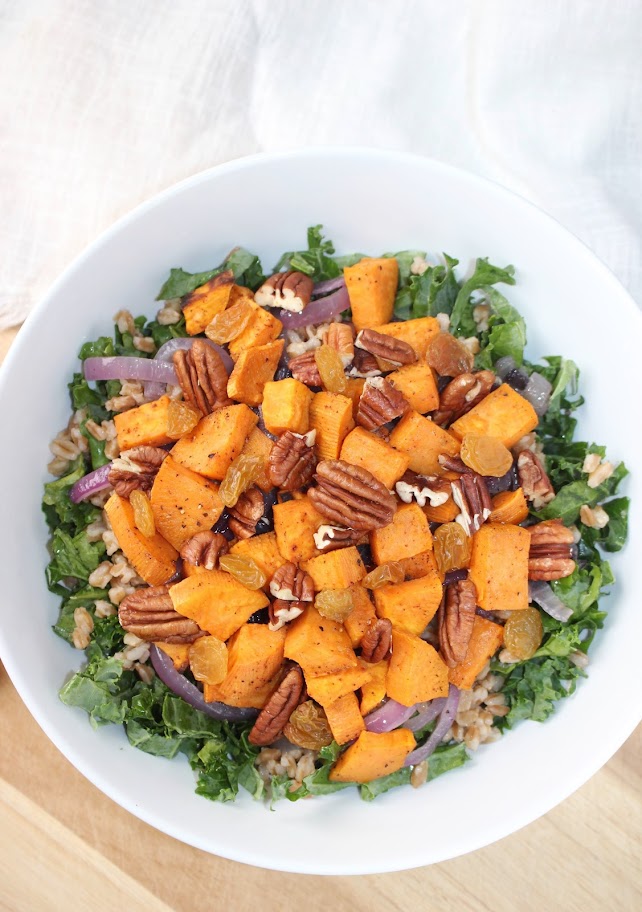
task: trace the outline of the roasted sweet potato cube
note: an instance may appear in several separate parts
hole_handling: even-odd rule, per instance
[[[330,781],[366,783],[395,772],[403,767],[407,756],[416,746],[414,735],[408,729],[400,728],[390,732],[378,733],[362,731],[355,743],[349,746],[345,752],[341,754],[331,770],[329,776]]]
[[[358,666],[357,659],[344,626],[336,621],[322,617],[311,604],[300,617],[286,625],[285,657],[297,662],[303,670],[307,681],[311,678],[341,672]]]
[[[425,551],[412,557],[403,559],[399,562],[403,568],[406,579],[417,579],[432,573],[437,573],[437,567],[433,552],[432,550]]]
[[[271,680],[261,687],[251,691],[233,691],[231,688],[223,692],[220,685],[203,684],[203,695],[206,702],[218,702],[238,707],[262,709],[277,688],[284,674],[281,668]],[[265,625],[252,625],[256,627]]]
[[[385,325],[375,326],[377,332],[402,340],[412,347],[417,354],[420,363],[424,361],[429,343],[441,331],[438,321],[433,317],[423,317],[405,321],[389,323]]]
[[[317,510],[307,496],[297,499],[274,505],[273,512],[274,527],[278,549],[285,560],[297,563],[304,562],[322,553],[317,549],[313,535],[325,521],[321,514]]]
[[[118,444],[121,451],[142,445],[161,446],[173,442],[167,434],[168,409],[170,400],[168,396],[163,396],[158,399],[115,415],[114,422],[117,433]]]
[[[421,508],[430,523],[434,522],[441,523],[450,522],[454,520],[460,511],[452,496],[449,496],[448,500],[444,503],[437,506],[432,506],[428,502]]]
[[[475,584],[477,592],[477,605],[488,611],[522,610],[528,607],[528,557],[530,545],[530,535],[528,530],[516,525],[500,523],[485,523],[473,536],[469,572],[469,579]]]
[[[125,556],[145,582],[152,586],[158,586],[164,584],[172,577],[176,570],[175,562],[178,556],[176,549],[158,533],[148,538],[141,533],[135,524],[133,510],[128,500],[113,492],[104,508],[117,541]]]
[[[272,434],[279,435],[288,430],[299,434],[303,434],[310,430],[310,405],[314,394],[301,382],[293,378],[287,378],[279,381],[269,381],[264,385],[262,410],[265,427]]]
[[[349,693],[340,697],[333,702],[326,704],[324,708],[334,740],[339,744],[344,744],[356,739],[365,728],[365,724],[359,708],[359,702],[355,693]]]
[[[233,274],[229,271],[216,276],[184,297],[182,304],[188,335],[196,335],[204,332],[206,328],[216,315],[225,310],[231,302],[230,298],[234,287],[233,282]]]
[[[170,657],[175,669],[180,672],[184,671],[189,666],[189,652],[191,643],[168,643],[160,641],[156,641],[154,645]]]
[[[310,697],[323,706],[333,702],[341,697],[354,692],[360,688],[370,680],[372,666],[358,658],[358,666],[337,673],[313,677],[306,681],[307,690]]]
[[[373,604],[366,589],[362,586],[358,584],[353,584],[350,588],[353,600],[353,609],[344,622],[345,629],[350,637],[353,647],[357,648],[361,643],[363,636],[370,627],[376,622],[377,618]]]
[[[449,681],[460,689],[471,689],[477,677],[491,657],[497,652],[503,641],[503,627],[480,616],[475,616],[473,628],[465,659],[460,663],[449,669]]]
[[[238,554],[253,560],[265,574],[267,578],[264,588],[269,588],[269,581],[279,567],[286,563],[277,546],[276,536],[274,532],[269,532],[236,542],[230,549],[231,553]]]
[[[273,442],[264,432],[256,426],[250,433],[242,449],[242,455],[255,456],[262,460],[267,469],[267,465]],[[270,491],[273,487],[264,470],[255,483],[259,488],[265,492]]]
[[[402,630],[393,630],[393,646],[386,681],[386,691],[389,697],[406,706],[411,706],[417,703],[448,695],[448,667],[433,647],[419,637]]]
[[[251,406],[260,405],[263,400],[263,392],[265,384],[272,380],[280,359],[284,343],[283,338],[272,342],[245,350],[239,356],[228,381],[227,391],[230,398],[236,401],[243,402]]]
[[[513,491],[507,491],[501,492],[492,498],[492,511],[489,518],[489,522],[495,522],[519,524],[527,518],[528,514],[528,505],[521,487]]]
[[[353,322],[357,331],[387,323],[392,317],[399,276],[398,263],[394,257],[388,258],[364,258],[353,266],[344,268],[344,275],[349,296]]]
[[[408,455],[396,450],[380,438],[359,426],[348,434],[343,443],[340,454],[340,460],[365,468],[389,489],[393,488],[395,483],[404,473],[408,467],[409,459]]]
[[[253,347],[264,345],[276,339],[282,331],[282,323],[268,311],[251,301],[253,313],[246,327],[235,339],[231,340],[228,347],[231,357],[235,360],[245,351]]]
[[[398,561],[412,557],[425,551],[431,551],[433,547],[433,540],[428,521],[421,508],[415,503],[399,505],[391,523],[370,533],[370,545],[375,562],[379,565],[393,561]]]
[[[315,448],[319,459],[338,459],[344,439],[354,426],[352,398],[342,395],[323,391],[315,394],[310,406],[310,428],[316,430]]]
[[[458,455],[460,448],[460,441],[447,431],[441,428],[431,420],[414,411],[409,411],[399,422],[393,430],[390,437],[390,444],[395,448],[409,455],[409,469],[422,474],[443,474],[444,470],[438,461],[438,455],[445,454],[453,456]]]
[[[257,415],[245,404],[238,404],[218,409],[200,420],[192,432],[178,440],[172,449],[172,456],[175,461],[211,479],[222,480],[232,462],[241,452],[250,433],[258,421]]]
[[[220,684],[216,685],[221,701],[233,705],[253,705],[252,700],[258,694],[265,700],[264,688],[272,683],[274,677],[282,666],[285,637],[285,628],[272,632],[267,625],[255,624],[244,624],[228,641],[228,668],[226,676]],[[206,698],[215,697],[216,691],[210,691]]]
[[[413,364],[404,365],[385,378],[405,397],[412,409],[421,415],[439,408],[439,394],[432,370],[425,361],[421,360]]]
[[[375,602],[377,614],[380,618],[388,618],[395,628],[401,628],[417,635],[421,634],[438,609],[442,596],[442,582],[434,571],[421,578],[407,581],[397,584],[389,584],[382,586],[374,591]]]
[[[308,572],[313,579],[315,590],[347,588],[354,583],[358,583],[366,574],[366,570],[358,550],[354,545],[319,555],[301,563],[301,567]]]
[[[169,454],[163,462],[156,476],[150,495],[151,504],[157,531],[179,551],[187,541],[199,532],[211,529],[223,511],[224,506],[218,494],[218,485],[177,462]]]
[[[508,448],[512,447],[520,438],[529,433],[537,427],[539,419],[532,405],[522,396],[504,382],[500,387],[493,391],[469,412],[454,422],[450,428],[451,433],[460,440],[467,434],[492,436],[497,438]]]
[[[361,692],[360,711],[362,716],[366,716],[376,708],[384,699],[386,695],[386,680],[389,661],[390,660],[386,659],[370,666],[371,672],[370,680],[363,684],[361,688]]]
[[[169,588],[174,609],[179,613],[194,620],[202,629],[224,641],[228,639],[244,624],[253,613],[267,606],[268,600],[264,592],[249,590],[229,574],[218,570],[201,570],[201,572],[190,576]]]
[[[344,395],[352,400],[352,406],[353,418],[356,420],[360,400],[365,384],[365,378],[346,378],[346,387],[344,391]]]

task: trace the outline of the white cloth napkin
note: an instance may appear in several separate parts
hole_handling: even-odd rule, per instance
[[[444,160],[500,181],[540,204],[593,248],[639,300],[642,296],[642,57],[642,5],[636,0],[585,0],[581,2],[493,0],[253,0],[93,0],[0,0],[0,169],[1,203],[0,328],[20,321],[69,261],[121,214],[168,185],[206,167],[244,154],[317,144],[363,144],[415,152]]]

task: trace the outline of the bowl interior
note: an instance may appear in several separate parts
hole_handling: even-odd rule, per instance
[[[469,764],[419,790],[398,789],[367,805],[346,791],[319,801],[281,802],[274,813],[244,797],[232,805],[211,804],[193,794],[193,775],[184,760],[164,761],[132,749],[116,726],[93,732],[84,713],[63,707],[56,695],[61,684],[82,658],[52,633],[58,601],[45,590],[46,534],[39,509],[50,440],[68,420],[67,387],[81,342],[111,332],[111,317],[122,308],[152,316],[155,296],[172,265],[195,271],[213,267],[238,243],[261,254],[267,271],[284,250],[305,246],[306,226],[322,223],[340,253],[358,250],[371,255],[412,247],[459,257],[462,273],[481,255],[500,265],[515,264],[518,283],[507,295],[528,320],[530,358],[561,353],[579,363],[587,404],[581,414],[581,437],[608,444],[610,457],[640,469],[641,434],[634,403],[641,322],[637,308],[616,280],[579,241],[534,207],[494,185],[438,163],[391,153],[341,149],[249,158],[209,171],[171,189],[119,222],[70,267],[31,316],[10,353],[0,379],[0,401],[5,443],[0,452],[5,487],[0,536],[5,585],[0,624],[1,658],[31,712],[61,751],[98,787],[137,816],[181,840],[225,857],[270,868],[315,873],[363,873],[396,870],[435,862],[481,847],[520,828],[555,805],[591,776],[618,747],[639,720],[640,666],[637,656],[642,624],[639,577],[632,563],[641,546],[639,472],[626,481],[625,490],[634,498],[629,546],[612,561],[619,580],[609,600],[606,629],[593,646],[590,676],[546,724],[524,723],[495,745],[482,748]]]

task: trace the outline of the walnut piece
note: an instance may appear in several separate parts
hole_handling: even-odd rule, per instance
[[[301,668],[294,664],[286,674],[279,686],[269,699],[259,714],[248,736],[250,743],[260,746],[268,745],[277,739],[281,734],[292,713],[305,696],[305,683]]]
[[[396,418],[402,416],[410,407],[406,398],[389,381],[382,377],[367,378],[359,400],[356,418],[356,422],[367,430],[374,431]]]
[[[278,307],[290,312],[301,313],[310,302],[314,283],[310,277],[300,272],[290,270],[286,272],[273,274],[255,293],[255,303],[265,307]]]
[[[152,486],[159,468],[168,454],[163,448],[151,446],[138,446],[122,452],[112,463],[108,479],[118,495],[122,497],[128,497],[134,489],[149,491]]]
[[[208,341],[201,339],[195,339],[190,349],[176,351],[173,356],[173,361],[176,372],[185,400],[205,415],[231,403],[227,393],[228,375],[221,357]]]
[[[344,323],[332,322],[328,328],[325,339],[326,344],[340,355],[344,368],[348,366],[353,360],[355,354],[354,341],[354,333],[352,325],[348,323]]]
[[[573,532],[562,524],[561,520],[556,519],[542,522],[530,527],[531,541],[529,552],[528,569],[529,579],[549,581],[569,577],[575,569],[576,564],[573,558],[575,550]]]
[[[160,641],[170,643],[191,643],[205,634],[195,621],[180,614],[174,610],[168,587],[164,586],[142,588],[125,597],[120,604],[118,611],[119,622],[124,629],[146,641]]]
[[[288,362],[288,368],[293,378],[309,387],[322,387],[322,382],[321,377],[316,363],[315,354],[316,349],[312,349],[292,358]]]
[[[308,445],[306,438],[286,430],[273,444],[268,460],[267,473],[268,479],[273,486],[285,491],[295,491],[309,484],[313,476],[316,463],[316,459],[313,446]]]
[[[470,579],[464,579],[448,585],[438,612],[437,622],[439,637],[440,652],[444,660],[450,668],[465,660],[473,628],[476,611],[477,594],[475,585]]]
[[[314,584],[311,576],[292,562],[288,562],[276,570],[270,583],[270,592],[277,599],[289,601],[297,601],[310,602],[314,601]]]
[[[310,489],[307,495],[318,511],[333,524],[363,532],[381,528],[392,521],[396,508],[396,499],[381,482],[365,469],[340,460],[325,460],[318,464],[315,476],[318,486]]]
[[[364,535],[363,531],[326,524],[322,524],[313,535],[314,542],[317,549],[326,553],[335,550],[358,544],[364,539]],[[365,540],[367,544],[367,536]]]
[[[519,481],[525,496],[532,504],[535,510],[539,510],[555,497],[555,492],[551,483],[538,456],[530,450],[526,449],[520,452],[517,459],[517,470]]]
[[[451,487],[453,498],[460,511],[455,521],[460,523],[468,536],[477,531],[488,518],[492,510],[492,504],[486,483],[483,477],[471,471],[467,471],[462,474],[458,480],[451,482]]]
[[[376,357],[397,365],[409,364],[418,361],[416,352],[408,343],[394,337],[379,333],[372,329],[367,328],[360,331],[355,342],[355,346],[368,352]]]
[[[265,506],[262,493],[258,488],[252,487],[240,496],[235,506],[230,508],[228,526],[239,540],[249,538],[255,533],[257,524],[264,514]]]
[[[269,619],[268,628],[272,631],[276,631],[282,628],[290,621],[295,619],[301,615],[309,603],[302,600],[296,601],[281,599],[276,599],[269,605]]]
[[[369,628],[363,636],[361,643],[361,658],[368,663],[375,664],[383,660],[389,656],[392,644],[392,624],[390,619],[379,619],[373,624]]]
[[[209,570],[216,569],[220,557],[228,552],[229,544],[222,534],[211,531],[204,531],[196,534],[184,544],[179,554],[183,560],[195,566],[199,566]]]
[[[463,373],[452,380],[441,393],[439,409],[433,415],[433,421],[443,427],[448,425],[469,411],[490,393],[495,382],[495,374],[487,369],[473,373]]]
[[[421,475],[408,469],[395,485],[396,492],[402,502],[411,503],[414,499],[421,508],[428,503],[433,507],[441,506],[447,502],[452,494],[450,481],[435,475]]]

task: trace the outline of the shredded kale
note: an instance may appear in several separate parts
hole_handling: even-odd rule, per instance
[[[180,268],[171,268],[169,276],[157,295],[157,300],[170,300],[181,298],[190,293],[223,272],[231,270],[237,283],[249,287],[254,291],[265,281],[259,257],[240,247],[232,250],[220,265],[208,271],[197,273],[190,273]]]
[[[278,272],[284,269],[299,271],[309,276],[316,282],[339,277],[345,267],[352,265],[363,258],[363,254],[355,254],[345,257],[336,257],[334,245],[332,241],[324,239],[321,225],[309,227],[307,234],[308,250],[292,251],[284,253],[275,266],[273,271]]]

